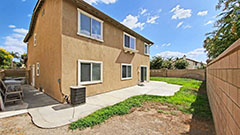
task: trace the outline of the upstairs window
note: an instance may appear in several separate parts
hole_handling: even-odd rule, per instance
[[[150,46],[147,44],[145,44],[144,50],[144,54],[149,55],[150,55]]]
[[[94,39],[101,40],[102,42],[103,38],[103,21],[102,21],[99,19],[79,9],[78,8],[79,17],[78,24],[79,22],[78,27],[79,27],[78,30],[78,34],[84,36]]]
[[[125,48],[129,48],[135,50],[136,48],[136,38],[128,34],[124,33],[124,46]]]

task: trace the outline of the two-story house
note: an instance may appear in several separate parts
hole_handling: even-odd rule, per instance
[[[187,61],[189,65],[185,68],[188,69],[194,69],[205,68],[206,66],[207,65],[202,62],[199,62],[195,60],[189,58],[188,59],[185,55],[181,58]]]
[[[136,85],[141,82],[149,81],[150,75],[149,67],[150,63],[150,47],[154,43],[147,39],[115,20],[82,0],[38,0],[32,16],[29,31],[24,40],[28,44],[27,48],[28,56],[27,67],[30,71],[30,81],[33,86],[41,90],[61,102],[63,102],[65,97],[70,95],[70,86],[86,86],[86,94],[89,96],[98,94],[119,89]]]

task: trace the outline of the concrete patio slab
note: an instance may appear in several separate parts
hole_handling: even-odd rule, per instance
[[[34,108],[34,109],[48,106],[53,105],[59,104],[59,102],[40,91],[29,85],[22,85],[24,95],[22,103],[21,101],[14,103],[9,103],[6,105],[5,106],[5,110],[2,112],[0,112],[0,118],[4,118],[18,115],[26,113],[28,113],[28,109]]]
[[[44,128],[54,128],[68,124],[69,124],[94,112],[100,109],[120,102],[130,97],[140,95],[144,95],[144,94],[148,95],[167,96],[171,96],[180,89],[181,86],[168,84],[164,82],[158,82],[152,81],[148,83],[144,83],[144,86],[135,86],[114,91],[94,96],[88,97],[87,96],[86,103],[86,104],[68,108],[60,110],[55,111],[52,107],[62,105],[60,104],[50,105],[48,106],[29,109],[28,110],[29,114],[33,117],[32,118],[33,123],[39,127]]]
[[[28,113],[31,115],[33,123],[37,126],[43,128],[54,128],[69,124],[81,118],[85,117],[94,112],[102,108],[121,102],[130,97],[140,95],[146,95],[169,96],[173,96],[175,92],[179,90],[181,86],[177,85],[168,84],[164,82],[152,81],[148,83],[144,83],[144,86],[134,86],[105,93],[101,94],[95,96],[87,97],[85,104],[77,106],[66,105],[58,103],[58,102],[42,92],[39,91],[28,85],[24,86],[24,93],[25,97],[24,99],[24,103],[16,106],[9,106],[8,110],[13,110],[15,111],[0,112],[0,118],[2,118],[17,115],[24,113]]]
[[[104,107],[115,104],[121,101],[120,99],[112,96],[110,96],[106,94],[99,94],[101,95],[91,96],[93,97],[88,97],[86,100],[87,104],[100,106],[103,107]]]

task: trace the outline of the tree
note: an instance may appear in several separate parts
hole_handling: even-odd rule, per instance
[[[169,69],[173,69],[173,58],[168,58],[166,59],[160,56],[157,56],[153,57],[153,58],[150,63],[150,68],[153,69],[160,69],[164,68]]]
[[[11,61],[13,58],[13,57],[10,53],[5,50],[1,48],[0,49],[0,68],[4,69],[12,67],[11,66]]]
[[[150,62],[150,68],[153,69],[159,69],[163,68],[163,64],[164,60],[161,56],[154,56],[152,60]]]
[[[21,55],[20,58],[20,62],[21,64],[25,64],[26,66],[27,58],[27,54],[25,53]]]
[[[182,59],[179,59],[175,61],[174,65],[175,69],[186,69],[189,64],[186,60]]]
[[[13,56],[13,58],[19,59],[19,53],[17,52],[13,52],[9,53]]]
[[[211,59],[215,58],[221,54],[223,52],[231,45],[237,40],[240,38],[240,5],[240,1],[238,0],[219,0],[219,2],[216,7],[217,11],[218,10],[222,9],[222,12],[217,16],[221,17],[215,24],[215,28],[217,29],[212,32],[206,34],[207,37],[206,38],[204,42],[204,48],[206,49],[208,57]]]
[[[165,59],[163,63],[162,68],[171,69],[173,69],[173,58],[168,58],[166,59]]]

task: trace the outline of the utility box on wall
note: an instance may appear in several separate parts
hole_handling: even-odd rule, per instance
[[[72,86],[70,87],[71,93],[70,97],[71,99],[71,104],[74,105],[78,105],[86,103],[86,87],[84,86]]]

